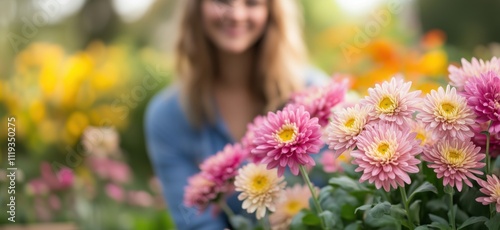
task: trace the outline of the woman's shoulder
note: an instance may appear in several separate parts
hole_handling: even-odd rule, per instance
[[[309,66],[304,67],[302,71],[302,76],[306,86],[309,87],[314,86],[318,86],[323,85],[328,82],[330,78],[325,72],[318,68],[309,65]]]
[[[190,124],[185,113],[182,108],[180,100],[180,90],[178,85],[170,85],[156,94],[150,101],[147,106],[145,116],[145,121],[146,131],[152,131],[160,129],[163,131],[166,129],[181,130],[186,130],[190,128]]]

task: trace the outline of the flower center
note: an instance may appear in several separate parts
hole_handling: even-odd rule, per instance
[[[461,166],[462,163],[465,157],[465,154],[461,151],[457,149],[449,149],[449,150],[445,152],[445,158],[448,164],[455,166]]]
[[[345,122],[344,125],[345,127],[349,128],[353,128],[353,127],[355,120],[354,118],[351,118]]]
[[[294,141],[296,137],[297,131],[296,133],[297,128],[294,125],[290,124],[286,124],[277,132],[277,136],[280,142],[283,143],[289,143]]]
[[[420,145],[424,145],[426,140],[426,138],[425,134],[421,132],[417,132],[416,139],[421,141]]]
[[[393,113],[397,106],[395,101],[392,97],[388,96],[386,96],[382,98],[382,99],[379,103],[378,107],[381,112],[388,113]]]
[[[252,190],[258,193],[259,192],[266,190],[269,185],[269,180],[266,176],[266,175],[259,174],[259,175],[254,176],[251,181],[251,186]]]
[[[383,163],[388,163],[392,158],[394,154],[394,151],[390,143],[386,142],[382,142],[378,144],[375,150],[373,155],[375,159],[380,161]]]
[[[285,213],[289,215],[290,216],[294,216],[296,214],[300,211],[302,207],[300,202],[296,200],[291,200],[286,204],[285,209]]]
[[[451,118],[455,115],[457,108],[458,107],[453,104],[448,102],[445,102],[441,104],[438,109],[439,114],[446,118]]]
[[[500,198],[500,184],[496,184],[494,188],[493,195],[492,197],[496,198]]]

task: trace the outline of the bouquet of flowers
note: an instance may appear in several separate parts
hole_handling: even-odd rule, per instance
[[[204,210],[212,204],[226,213],[235,229],[487,229],[500,229],[500,183],[492,162],[500,153],[500,59],[496,58],[486,61],[474,59],[470,62],[462,59],[462,67],[449,66],[449,85],[433,90],[427,95],[411,89],[412,82],[406,82],[400,74],[368,90],[368,96],[356,102],[344,103],[344,98],[348,90],[349,82],[334,78],[330,83],[296,94],[282,110],[257,117],[248,127],[247,133],[239,143],[227,145],[222,151],[209,158],[200,165],[201,172],[191,177],[185,190],[184,205]],[[242,202],[241,209],[254,214],[259,223],[255,224],[228,207],[225,199],[234,192],[238,193],[238,199]],[[311,182],[310,174],[317,161],[321,162],[328,182],[318,188]],[[297,184],[287,187],[287,178],[300,175],[303,179],[304,185]],[[321,160],[316,156],[323,154]]]

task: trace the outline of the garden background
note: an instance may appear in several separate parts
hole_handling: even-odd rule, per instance
[[[63,227],[86,229],[167,229],[174,228],[165,208],[146,153],[143,129],[144,111],[150,97],[173,81],[172,44],[176,36],[176,0],[41,0],[2,0],[0,4],[0,144],[0,204],[0,226],[12,226],[4,209],[8,201],[8,179],[7,118],[16,118],[16,224],[63,223]],[[413,87],[421,89],[426,93],[447,81],[448,64],[459,64],[460,57],[489,59],[500,54],[500,1],[490,0],[467,1],[391,0],[354,1],[350,0],[300,0],[304,18],[304,34],[312,63],[328,74],[339,73],[351,75],[354,89],[364,96],[368,87],[387,79],[396,73],[403,73],[406,79],[414,82]],[[82,141],[82,134],[89,126],[112,127],[118,132],[119,150],[104,166],[90,163]],[[65,177],[63,185],[48,181],[58,177]],[[111,171],[102,174],[102,167]],[[41,186],[44,181],[51,186]]]

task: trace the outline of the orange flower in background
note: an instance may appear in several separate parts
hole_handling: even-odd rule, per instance
[[[440,47],[445,43],[446,39],[446,35],[443,31],[438,29],[428,31],[426,34],[424,34],[421,40],[421,43],[423,47],[427,49],[431,49],[435,48]]]

